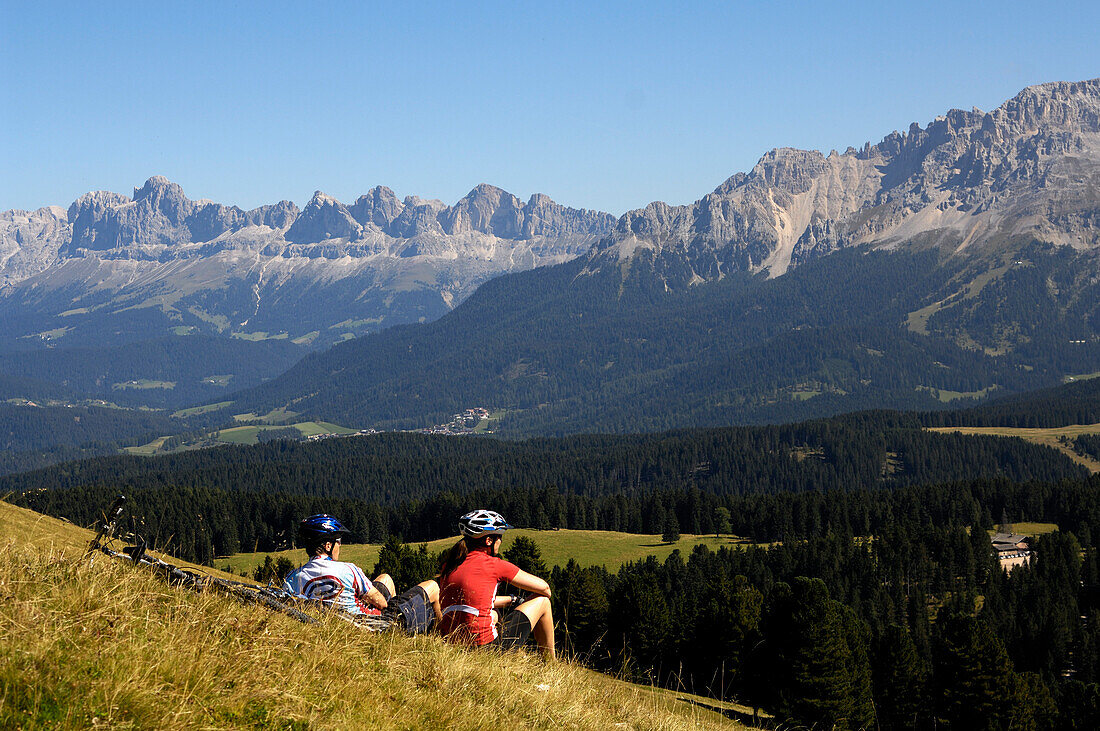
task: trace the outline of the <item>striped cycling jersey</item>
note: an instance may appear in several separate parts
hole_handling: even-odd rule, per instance
[[[314,558],[302,566],[289,573],[284,581],[283,588],[287,592],[310,599],[332,604],[342,610],[353,614],[372,615],[381,615],[381,610],[369,604],[364,595],[373,589],[374,585],[360,568],[353,563],[333,560],[328,555]]]

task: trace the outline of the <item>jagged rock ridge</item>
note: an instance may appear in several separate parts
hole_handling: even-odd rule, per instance
[[[893,132],[876,145],[829,154],[785,148],[769,151],[748,174],[738,173],[693,205],[675,207],[658,202],[620,217],[613,234],[592,249],[589,269],[622,265],[643,256],[671,289],[718,278],[735,271],[766,271],[774,277],[805,260],[848,246],[938,245],[955,252],[984,253],[1013,242],[1040,241],[1083,248],[1100,246],[1100,79],[1073,83],[1059,82],[1030,87],[991,112],[952,110],[923,128],[914,122],[905,133]]]
[[[470,294],[479,284],[494,275],[572,259],[613,228],[612,214],[568,208],[536,193],[527,204],[499,188],[480,184],[454,206],[410,196],[400,202],[390,188],[376,187],[348,206],[319,190],[301,211],[289,200],[248,211],[204,200],[191,201],[178,184],[155,175],[129,197],[105,191],[87,193],[64,210],[57,207],[0,213],[0,312],[5,303],[42,314],[28,332],[5,333],[22,337],[56,329],[42,319],[93,307],[101,314],[145,307],[159,308],[172,321],[227,333],[263,321],[263,326],[291,337],[324,331],[343,322],[354,323],[331,335],[337,338],[396,323],[438,317]],[[295,314],[321,307],[329,319],[294,321]],[[292,299],[307,295],[314,301],[293,308]],[[266,311],[276,301],[282,314]],[[197,308],[199,320],[185,316]]]

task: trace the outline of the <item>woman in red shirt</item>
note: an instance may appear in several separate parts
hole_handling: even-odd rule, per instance
[[[551,590],[545,580],[519,569],[516,565],[498,558],[504,531],[511,527],[497,512],[486,510],[475,510],[459,518],[459,528],[463,538],[450,549],[443,560],[440,573],[440,602],[443,614],[439,631],[449,639],[478,646],[491,645],[508,648],[521,646],[532,633],[540,651],[549,658],[555,658],[554,629],[550,601]],[[497,588],[502,581],[537,596],[519,604],[518,596],[497,596]],[[510,610],[498,628],[498,610],[506,607]]]

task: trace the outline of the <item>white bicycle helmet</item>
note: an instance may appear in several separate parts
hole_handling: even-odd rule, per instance
[[[490,510],[480,509],[469,512],[462,516],[458,522],[460,532],[463,536],[472,537],[477,537],[489,534],[502,532],[512,527],[506,521],[499,513]]]

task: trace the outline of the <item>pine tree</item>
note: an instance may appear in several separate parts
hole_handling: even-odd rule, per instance
[[[533,539],[523,535],[514,537],[510,546],[502,552],[502,558],[516,565],[521,569],[537,576],[544,577],[549,573],[547,567],[541,556],[541,552],[537,544]]]
[[[877,719],[882,730],[915,728],[918,724],[918,719],[927,706],[925,687],[928,674],[909,633],[903,626],[890,625],[879,640],[875,661],[875,691]]]
[[[662,536],[662,541],[666,543],[674,543],[679,541],[681,537],[679,523],[675,514],[673,511],[667,511],[664,529]]]
[[[989,629],[985,623],[967,614],[945,609],[936,624],[933,642],[933,678],[939,699],[938,716],[954,729],[996,729],[1007,722],[1010,709],[1013,671],[1003,644]]]
[[[791,585],[778,583],[769,595],[762,622],[765,647],[762,654],[766,659],[754,669],[761,674],[752,695],[781,718],[790,718],[809,725],[855,729],[866,728],[873,721],[873,708],[871,704],[870,669],[858,620],[845,607],[830,599],[824,583],[819,579],[797,577]]]
[[[732,532],[731,523],[731,515],[729,509],[724,506],[719,506],[715,511],[715,522],[716,538],[724,533],[728,534]]]

